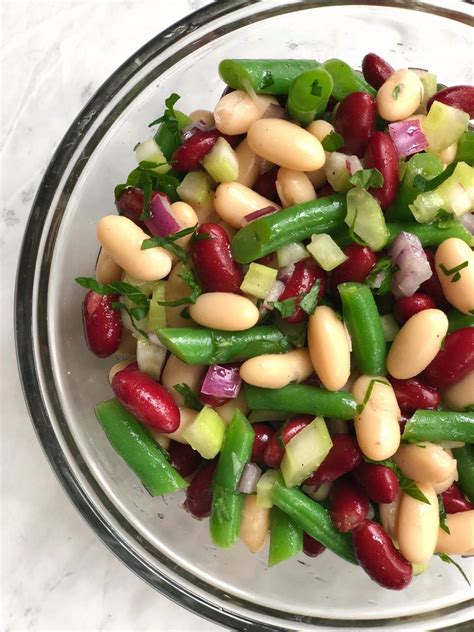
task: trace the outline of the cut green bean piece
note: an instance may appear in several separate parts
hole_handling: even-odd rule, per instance
[[[328,510],[320,504],[309,498],[297,488],[287,488],[280,477],[274,484],[271,494],[272,502],[295,521],[302,529],[329,549],[344,559],[352,563],[357,564],[350,535],[336,530],[333,524]]]
[[[250,409],[262,409],[288,412],[343,419],[352,419],[356,411],[356,402],[350,394],[344,391],[334,392],[319,388],[301,384],[291,384],[279,389],[268,389],[246,384],[244,388],[246,399]]]
[[[303,548],[303,531],[301,527],[294,522],[292,518],[282,511],[277,507],[272,507],[270,517],[270,537],[268,561],[268,566],[271,567],[301,553]]]
[[[112,446],[139,478],[152,496],[157,496],[170,493],[185,488],[188,484],[170,464],[166,455],[145,427],[114,398],[96,405],[95,410],[96,416]]]
[[[468,497],[471,502],[474,502],[474,446],[468,444],[463,447],[453,449],[453,455],[457,462],[457,467],[459,478],[459,484],[464,494]]]
[[[226,84],[232,88],[248,91],[249,86],[258,93],[265,94],[288,94],[291,84],[297,76],[306,71],[317,67],[321,64],[314,60],[276,59],[225,59],[219,63],[219,75]]]
[[[325,110],[333,88],[333,80],[331,75],[321,67],[306,71],[297,76],[291,85],[289,92],[287,103],[287,108],[291,118],[304,126],[308,125],[312,121],[320,114],[322,114]]]
[[[286,244],[310,238],[314,234],[329,233],[342,227],[346,213],[346,194],[336,194],[296,205],[265,216],[251,222],[236,233],[232,240],[232,249],[234,257],[239,263],[249,263],[257,259],[277,250]]]
[[[474,327],[474,315],[462,313],[457,310],[453,309],[447,313],[448,320],[449,322],[448,333],[451,333],[460,329],[467,327]]]
[[[336,100],[341,101],[354,92],[366,92],[373,96],[376,96],[376,90],[366,82],[364,78],[353,69],[344,61],[337,59],[331,59],[323,63],[322,67],[333,77],[333,88],[332,95]]]
[[[429,441],[433,442],[446,441],[461,441],[467,443],[474,443],[474,413],[468,412],[434,411],[432,410],[417,410],[413,416],[407,421],[402,439],[409,442],[414,443],[421,441]]]
[[[213,482],[213,493],[210,520],[210,532],[213,542],[221,548],[229,548],[236,542],[239,536],[243,505],[243,494],[238,492],[238,485],[245,465],[250,460],[255,433],[248,421],[239,410],[236,410],[225,436]]]

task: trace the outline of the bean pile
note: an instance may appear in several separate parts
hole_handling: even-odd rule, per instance
[[[108,375],[114,398],[96,405],[96,415],[109,441],[153,496],[185,489],[184,509],[196,519],[209,518],[210,536],[215,545],[228,549],[240,539],[251,552],[261,551],[270,533],[268,560],[270,567],[302,552],[314,558],[327,548],[349,562],[360,565],[375,582],[388,589],[402,589],[427,568],[431,556],[474,555],[474,202],[474,134],[468,127],[474,112],[473,86],[442,86],[432,72],[409,68],[395,69],[373,52],[363,58],[361,74],[342,60],[223,60],[218,70],[227,87],[213,111],[199,110],[188,115],[174,108],[180,96],[170,95],[155,134],[136,147],[137,166],[114,192],[118,214],[101,217],[96,230],[101,247],[94,277],[75,279],[87,291],[82,308],[87,347],[98,357],[120,356]]]

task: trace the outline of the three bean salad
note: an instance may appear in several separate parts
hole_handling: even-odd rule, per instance
[[[468,127],[474,112],[474,86],[443,86],[431,71],[405,68],[395,70],[376,54],[368,53],[359,72],[343,61],[225,59],[218,70],[227,87],[214,109],[185,113],[175,108],[180,96],[172,93],[161,116],[150,124],[156,133],[135,147],[137,166],[115,190],[116,213],[101,218],[96,229],[101,248],[93,278],[81,277],[75,280],[88,290],[82,305],[85,336],[89,349],[98,357],[121,356],[108,375],[114,398],[96,405],[96,416],[111,444],[153,496],[184,490],[184,507],[194,519],[209,518],[210,539],[218,547],[229,548],[240,539],[253,554],[263,549],[269,534],[268,565],[273,566],[297,555],[319,556],[326,548],[350,563],[357,564],[379,585],[399,591],[427,569],[433,554],[462,569],[451,555],[474,555],[474,195],[474,132]]]

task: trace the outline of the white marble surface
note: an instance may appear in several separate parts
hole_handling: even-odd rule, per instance
[[[215,630],[219,628],[170,602],[137,578],[108,551],[77,513],[58,484],[38,444],[24,404],[16,371],[13,331],[13,299],[15,271],[22,235],[35,192],[54,149],[80,109],[112,71],[159,31],[207,2],[200,0],[145,1],[81,0],[76,1],[15,0],[0,3],[2,12],[2,116],[1,120],[2,172],[2,204],[0,208],[1,288],[1,324],[2,364],[0,381],[1,395],[1,556],[0,627],[1,631],[26,630],[44,631],[147,630]]]

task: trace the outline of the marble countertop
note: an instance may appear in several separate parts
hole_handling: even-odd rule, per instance
[[[43,455],[27,413],[16,370],[13,330],[13,292],[18,252],[33,198],[52,153],[78,112],[107,77],[136,50],[158,32],[208,2],[201,0],[134,0],[130,1],[112,0],[16,0],[3,2],[2,91],[3,110],[1,123],[3,163],[2,201],[0,223],[2,309],[1,432],[1,554],[0,629],[4,631],[25,630],[45,631],[146,630],[216,630],[220,628],[190,613],[166,599],[135,576],[107,550],[69,502]]]

